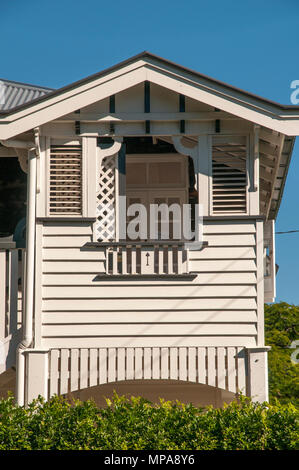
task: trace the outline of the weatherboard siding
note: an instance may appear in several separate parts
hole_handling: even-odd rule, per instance
[[[37,247],[40,277],[36,282],[40,284],[39,307],[36,314],[36,330],[41,335],[36,344],[44,348],[109,347],[217,346],[255,346],[257,342],[257,301],[258,291],[256,255],[256,222],[251,220],[209,221],[204,224],[204,240],[210,244],[201,251],[189,251],[189,269],[198,275],[192,280],[135,279],[105,280],[96,280],[96,275],[105,273],[105,250],[93,251],[82,250],[83,244],[92,241],[92,224],[88,222],[45,222],[40,226]]]

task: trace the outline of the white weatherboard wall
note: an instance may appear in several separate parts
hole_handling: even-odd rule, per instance
[[[37,233],[37,252],[42,254],[42,261],[37,261],[37,280],[39,292],[36,301],[36,347],[45,348],[142,347],[193,346],[241,346],[252,347],[263,341],[262,337],[258,338],[257,321],[258,316],[257,307],[264,300],[257,297],[261,290],[261,279],[257,282],[258,267],[256,260],[257,247],[256,226],[262,223],[254,220],[207,220],[204,225],[204,240],[210,244],[201,251],[190,251],[190,271],[198,273],[194,280],[135,279],[131,280],[95,280],[97,275],[105,272],[104,248],[98,251],[87,251],[81,250],[85,243],[92,241],[92,224],[88,222],[64,221],[48,221],[40,224]]]

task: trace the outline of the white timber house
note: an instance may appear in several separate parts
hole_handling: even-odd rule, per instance
[[[149,53],[144,52],[108,69],[58,90],[4,82],[6,97],[0,113],[0,158],[17,158],[27,177],[26,247],[20,248],[11,237],[0,238],[0,387],[9,371],[15,371],[17,402],[24,406],[40,394],[47,399],[54,394],[72,394],[83,397],[107,394],[109,390],[168,398],[220,406],[240,392],[260,402],[268,399],[267,346],[264,341],[264,303],[275,299],[275,219],[279,208],[295,138],[299,133],[299,107],[281,105],[220,82]],[[142,204],[148,211],[152,204],[189,206],[196,226],[195,208],[198,203],[202,209],[202,244],[196,249],[187,244],[184,237],[152,238],[149,231],[134,239],[123,234],[122,220],[129,224],[134,214],[125,211],[133,204]],[[164,220],[160,214],[159,227]]]

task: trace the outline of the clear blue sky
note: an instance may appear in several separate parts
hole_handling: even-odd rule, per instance
[[[1,34],[0,77],[13,80],[58,88],[103,69],[140,52],[146,50],[230,84],[285,104],[290,104],[290,84],[292,80],[299,80],[299,57],[298,53],[299,25],[299,0],[216,0],[212,1],[202,0],[152,0],[147,2],[140,0],[113,1],[87,0],[83,1],[69,0],[14,0],[1,3]],[[285,301],[299,305],[299,234],[277,235],[277,262],[280,267],[277,278],[277,301]],[[299,229],[299,201],[298,190],[299,168],[299,144],[296,142],[283,200],[277,222],[277,231]]]

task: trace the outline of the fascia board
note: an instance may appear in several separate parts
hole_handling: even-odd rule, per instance
[[[45,98],[38,103],[7,115],[0,120],[0,139],[5,140],[73,112],[79,109],[136,85],[146,80],[171,90],[229,113],[238,117],[281,133],[291,136],[299,135],[299,110],[281,110],[271,102],[267,103],[254,97],[248,96],[237,90],[227,90],[225,86],[203,77],[198,77],[190,72],[179,70],[170,65],[163,67],[153,59],[138,60],[138,61],[112,71],[106,75],[92,79],[89,83],[84,83],[55,96]]]

